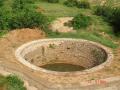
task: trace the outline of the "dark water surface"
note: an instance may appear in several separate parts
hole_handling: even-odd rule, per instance
[[[77,65],[70,64],[62,63],[56,63],[52,64],[47,64],[39,67],[45,68],[45,69],[54,71],[65,72],[76,71],[80,71],[86,69],[84,67]]]

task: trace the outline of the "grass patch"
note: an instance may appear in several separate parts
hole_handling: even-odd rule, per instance
[[[38,2],[34,2],[36,3],[32,5],[35,5],[32,7],[38,7],[39,10],[39,8],[43,10],[43,14],[44,14],[50,17],[56,17],[54,18],[61,17],[69,17],[74,16],[78,14],[80,12],[84,13],[85,12],[89,13],[91,11],[87,9],[86,10],[82,9],[79,9],[75,7],[68,7],[60,3],[57,3],[53,4],[45,2],[40,1]]]
[[[102,6],[97,6],[95,12],[94,11],[95,15],[102,16],[102,18],[112,26],[113,26],[114,30],[113,28],[113,31],[116,36],[119,36],[120,34],[120,22],[119,24],[120,18],[120,7],[114,7],[114,8],[110,6],[106,5]]]
[[[0,37],[2,37],[9,32],[7,31],[9,30],[0,30]]]
[[[75,16],[71,22],[71,27],[72,25],[74,29],[77,30],[81,29],[82,28],[87,28],[91,23],[91,17],[83,15],[84,14],[79,14]]]
[[[98,34],[89,32],[81,31],[80,31],[76,33],[62,33],[54,32],[48,35],[50,36],[47,37],[54,38],[77,38],[89,40],[100,43],[106,46],[114,49],[118,47],[119,46],[112,41]]]
[[[92,0],[94,1],[90,1],[92,5],[100,5],[100,4],[104,2],[102,1],[106,1],[105,4],[112,6],[120,6],[120,0]]]
[[[85,15],[90,16],[92,20],[91,21],[92,24],[86,28],[83,29],[83,28],[78,31],[76,32],[78,33],[73,33],[61,34],[57,32],[54,32],[54,33],[50,31],[46,30],[46,32],[48,35],[48,37],[57,38],[80,38],[89,40],[101,43],[102,44],[112,48],[116,48],[118,46],[112,42],[113,41],[108,39],[108,38],[101,35],[99,34],[103,32],[109,36],[113,38],[116,37],[113,34],[112,28],[108,23],[103,20],[101,16],[96,16],[91,14],[93,14],[91,9],[81,9],[74,7],[68,7],[63,4],[65,0],[60,0],[60,2],[58,3],[52,3],[52,4],[42,0],[35,0],[37,1],[33,1],[35,2],[31,4],[30,3],[29,8],[31,8],[31,10],[37,10],[42,9],[41,13],[42,12],[45,15],[51,19],[51,21],[52,21],[57,18],[60,17],[71,17],[71,16],[73,17],[80,13],[84,14]],[[0,36],[2,36],[7,32],[0,32]],[[12,0],[8,0],[8,2],[6,0],[6,3],[10,3],[12,2]],[[33,23],[34,25],[34,22]]]
[[[0,88],[2,88],[2,90],[26,90],[26,88],[24,87],[24,82],[20,78],[14,75],[10,75],[5,77],[4,76],[0,75]],[[4,89],[3,89],[4,88]],[[0,89],[1,90],[1,89]]]

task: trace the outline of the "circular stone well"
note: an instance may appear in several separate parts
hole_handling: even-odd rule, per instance
[[[108,66],[111,61],[113,56],[110,50],[102,45],[99,44],[91,41],[79,39],[62,38],[59,38],[55,39],[45,39],[34,41],[31,42],[23,45],[17,49],[15,54],[16,54],[17,59],[22,63],[32,69],[38,71],[45,73],[60,75],[68,74],[69,76],[70,74],[73,75],[87,73],[91,73],[94,71],[104,68],[104,66]]]

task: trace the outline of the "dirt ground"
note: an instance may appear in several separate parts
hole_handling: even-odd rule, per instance
[[[1,86],[0,89],[0,90],[4,90]]]
[[[66,26],[63,24],[67,23],[67,22],[72,20],[74,18],[72,17],[63,17],[59,18],[53,22],[50,26],[51,30],[54,32],[66,33],[70,32],[75,33],[77,31],[75,30],[71,27]]]
[[[27,79],[30,84],[35,86],[39,88],[38,90],[44,90],[41,88],[47,87],[45,88],[50,88],[44,85],[44,83],[45,85],[48,81],[53,83],[53,81],[55,82],[54,80],[49,80],[44,77],[45,76],[41,77],[39,72],[34,72],[29,68],[23,65],[19,62],[16,60],[15,55],[15,50],[21,45],[25,43],[33,40],[45,38],[45,33],[40,30],[36,29],[35,30],[29,29],[23,29],[19,30],[15,30],[10,32],[2,38],[0,40],[0,70],[2,67],[2,69],[13,72],[13,73],[18,72],[16,73],[21,73],[25,79]],[[88,80],[97,79],[113,77],[120,76],[120,47],[118,48],[114,50],[113,49],[114,55],[114,59],[111,65],[107,67],[106,67],[103,69],[98,71],[91,74],[89,74],[82,76],[81,81]],[[60,82],[61,81],[56,81],[56,82]],[[120,43],[119,44],[120,46]]]
[[[5,36],[10,40],[10,42],[16,43],[21,42],[23,43],[26,42],[37,39],[44,38],[45,37],[45,33],[42,31],[38,29],[31,29],[28,28],[24,29],[17,29],[10,32]]]

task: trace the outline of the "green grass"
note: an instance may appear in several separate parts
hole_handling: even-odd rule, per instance
[[[120,6],[120,0],[105,0],[107,1],[106,4],[112,6]]]
[[[92,20],[92,24],[91,31],[98,32],[99,33],[104,32],[109,35],[114,37],[113,32],[112,28],[113,30],[112,26],[110,26],[108,22],[105,22],[103,18],[101,16],[91,15]],[[89,29],[90,29],[90,28],[89,27]]]
[[[2,37],[9,32],[7,31],[9,30],[0,30],[0,37]]]
[[[4,85],[6,81],[4,76],[0,75],[0,90],[4,90],[3,87],[4,89]]]
[[[63,6],[63,2],[66,0],[60,0],[60,3],[58,3],[52,4],[44,1],[38,0],[36,0],[35,3],[30,5],[29,7],[32,9],[42,8],[44,11],[42,13],[49,17],[51,20],[51,21],[59,17],[66,17],[66,16],[68,17],[75,16],[80,13],[91,16],[92,20],[92,26],[91,24],[88,28],[84,29],[81,29],[76,32],[78,33],[72,33],[62,34],[55,32],[57,33],[49,32],[47,30],[48,37],[57,38],[65,38],[63,37],[72,38],[80,38],[89,40],[101,43],[102,44],[112,48],[116,48],[118,46],[112,41],[114,41],[114,37],[115,37],[113,34],[112,27],[100,17],[93,15],[92,10],[93,9],[79,9],[75,7],[68,7],[64,5]],[[101,33],[103,32],[109,36],[113,38],[113,40],[109,40],[108,38],[101,35],[99,34]],[[0,32],[0,36],[2,36],[7,32]],[[11,0],[7,0],[9,1],[5,3],[12,3],[12,1]],[[110,0],[108,0],[109,2],[110,4]],[[119,2],[119,1],[120,0],[116,1]]]
[[[14,75],[10,75],[5,77],[5,76],[0,75],[0,88],[5,88],[1,90],[26,90],[25,86],[24,88],[24,83],[21,79]]]
[[[113,5],[117,3],[120,3],[120,0],[92,0],[94,1],[90,3],[100,5],[101,2],[106,1],[106,4],[111,5]]]
[[[43,13],[48,16],[51,17],[64,17],[68,16],[66,17],[70,16],[74,16],[81,12],[82,13],[88,13],[91,11],[87,9],[86,10],[84,9],[80,9],[73,7],[68,7],[60,3],[53,4],[45,2],[35,2],[37,3],[33,4],[34,6],[32,7],[36,7],[41,8],[45,11]]]
[[[119,46],[117,45],[113,42],[116,38],[113,33],[112,28],[111,26],[100,17],[99,16],[91,15],[92,23],[89,27],[82,29],[77,30],[77,33],[64,33],[52,32],[48,32],[47,30],[48,36],[48,37],[53,38],[79,38],[89,40],[100,43],[108,47],[112,48],[116,48]],[[107,38],[108,37],[106,37],[100,34],[102,33],[103,33],[103,32],[110,37],[112,37],[112,40]]]
[[[73,33],[54,33],[56,32],[49,34],[50,39],[51,38],[77,38],[89,40],[100,43],[106,46],[114,49],[118,47],[119,46],[112,41],[98,34],[89,32],[82,31],[80,32],[75,33],[77,34]]]

